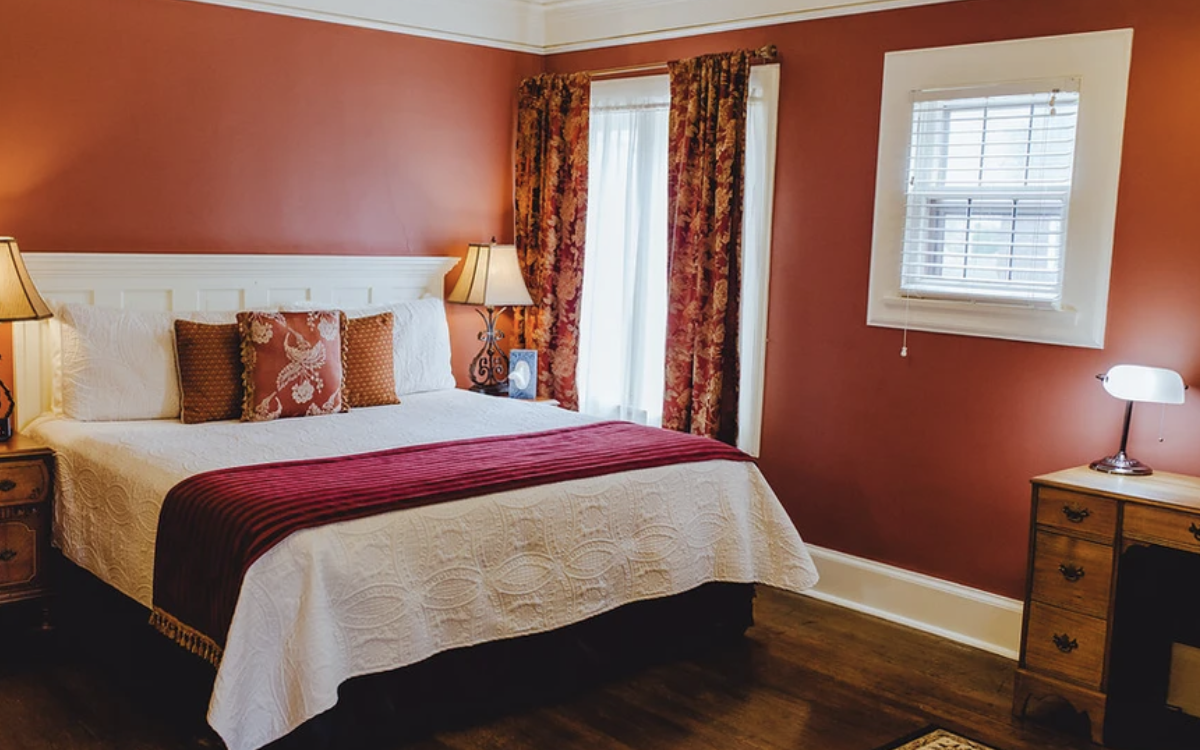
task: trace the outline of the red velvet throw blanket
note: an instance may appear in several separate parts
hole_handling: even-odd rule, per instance
[[[198,474],[182,481],[168,492],[159,517],[155,557],[152,624],[170,638],[217,666],[219,662],[245,575],[254,562],[290,534],[303,529],[401,509],[539,485],[672,464],[714,460],[751,461],[749,455],[711,439],[620,422],[605,422],[542,432],[420,445],[358,455],[237,467]]]

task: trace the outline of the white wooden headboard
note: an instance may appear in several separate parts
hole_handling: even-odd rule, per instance
[[[39,291],[49,303],[79,302],[111,307],[161,311],[230,311],[307,301],[354,307],[443,295],[443,276],[460,261],[452,257],[411,257],[342,256],[55,253],[27,253],[22,256]],[[13,324],[13,337],[16,408],[20,427],[51,408],[52,372],[49,321]]]

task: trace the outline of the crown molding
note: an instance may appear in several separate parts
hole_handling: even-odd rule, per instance
[[[962,1],[958,0],[545,0],[545,38],[542,54],[552,54],[705,34],[839,16],[876,12],[908,7]]]
[[[959,0],[401,0],[187,0],[197,2],[490,47],[544,55],[666,39],[837,16],[883,11],[907,7],[963,1]]]
[[[539,0],[282,0],[275,2],[264,0],[187,0],[189,1],[344,25],[536,54],[545,54],[544,10]]]

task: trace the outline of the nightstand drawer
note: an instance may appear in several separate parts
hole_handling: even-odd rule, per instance
[[[0,522],[0,591],[5,587],[28,585],[34,582],[38,576],[40,567],[39,552],[39,541],[41,520],[38,516]]]
[[[1107,616],[1111,590],[1114,548],[1102,544],[1039,530],[1036,534],[1032,594],[1033,599],[1095,617],[1103,618]]]
[[[1200,516],[1190,515],[1177,511],[1137,505],[1130,505],[1126,508],[1122,534],[1125,539],[1151,542],[1191,552],[1200,552]]]
[[[1025,665],[1030,670],[1056,675],[1094,690],[1101,688],[1106,646],[1107,625],[1104,620],[1090,617],[1040,603],[1030,603],[1030,613],[1026,638]]]
[[[46,495],[49,482],[49,474],[46,460],[33,460],[31,461],[12,461],[4,463],[0,472],[0,506],[29,503],[42,500]]]
[[[1041,487],[1038,491],[1037,514],[1036,520],[1038,525],[1055,528],[1067,534],[1094,538],[1111,544],[1114,538],[1117,524],[1117,503],[1110,499],[1048,487]]]

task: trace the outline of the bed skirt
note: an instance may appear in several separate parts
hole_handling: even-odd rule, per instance
[[[739,637],[752,623],[753,584],[710,583],[674,596],[632,603],[584,621],[552,631],[443,652],[406,668],[350,679],[338,690],[338,704],[268,747],[272,750],[305,750],[387,745],[465,723],[478,723],[537,704],[550,702],[653,664],[677,660]],[[94,661],[150,713],[165,719],[185,737],[203,737],[220,748],[221,744],[204,719],[216,672],[207,662],[177,648],[147,625],[147,609],[64,559],[58,613],[64,644],[78,658]]]

